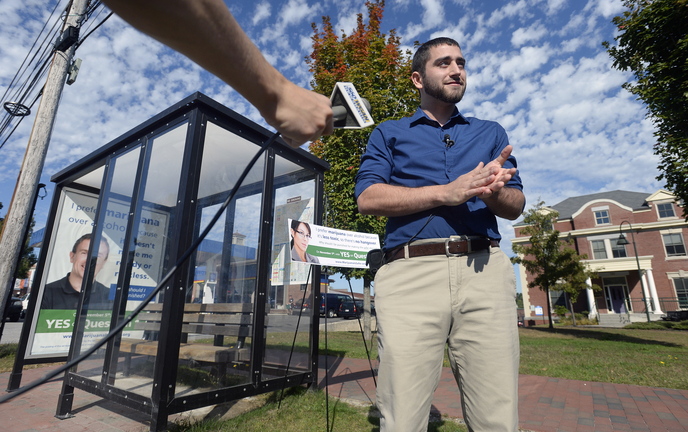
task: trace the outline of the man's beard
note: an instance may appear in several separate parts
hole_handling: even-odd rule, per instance
[[[466,86],[460,87],[462,88],[457,88],[452,91],[452,87],[447,87],[439,84],[428,82],[424,84],[424,89],[426,94],[439,100],[443,102],[451,104],[455,104],[461,101],[465,92]]]

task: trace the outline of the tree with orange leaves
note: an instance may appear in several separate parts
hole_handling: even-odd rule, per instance
[[[313,51],[308,61],[313,77],[311,84],[315,91],[329,96],[337,82],[352,82],[361,96],[371,103],[373,117],[377,123],[406,116],[414,112],[419,103],[418,95],[410,80],[411,55],[410,51],[402,52],[399,38],[394,30],[390,30],[388,35],[381,32],[384,4],[384,0],[367,1],[368,19],[366,24],[362,14],[358,14],[357,25],[352,34],[339,36],[335,33],[329,16],[323,16],[321,29],[313,22]],[[328,226],[340,229],[377,234],[383,238],[386,218],[360,215],[354,196],[355,177],[359,168],[361,155],[365,150],[371,129],[357,130],[336,129],[335,133],[312,143],[310,149],[313,154],[325,160],[332,166],[325,174],[324,185],[326,199],[325,222]],[[369,295],[371,275],[368,270],[338,269],[347,279],[364,277],[364,294]],[[369,322],[366,317],[366,338],[370,340]]]

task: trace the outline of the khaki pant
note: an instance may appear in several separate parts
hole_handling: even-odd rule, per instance
[[[458,257],[439,255],[400,259],[383,266],[376,274],[374,286],[378,328],[378,343],[380,362],[376,402],[381,414],[381,432],[426,431],[433,394],[440,379],[444,348],[448,344],[450,362],[461,393],[464,418],[471,431],[518,431],[517,387],[519,358],[519,347],[515,293],[515,275],[508,257],[497,247],[489,250]]]

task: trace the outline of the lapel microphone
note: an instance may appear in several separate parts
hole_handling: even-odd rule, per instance
[[[445,134],[443,140],[446,146],[446,148],[450,148],[455,144],[453,140],[451,140],[451,138],[449,134]]]

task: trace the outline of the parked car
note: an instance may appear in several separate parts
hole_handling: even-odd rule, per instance
[[[326,315],[330,318],[334,317],[339,312],[340,304],[345,301],[353,301],[353,298],[349,295],[333,293],[323,293],[322,296],[319,313],[322,315]]]
[[[343,301],[340,305],[339,311],[338,312],[338,316],[345,319],[354,318],[359,318],[363,312],[363,308],[362,304],[359,305],[358,301]]]
[[[353,317],[357,318],[364,314],[364,300],[356,299],[352,302],[348,301],[344,302],[340,305],[339,316],[347,319]],[[371,302],[371,315],[375,317],[375,308],[374,303]]]
[[[11,297],[10,303],[7,306],[4,316],[9,320],[13,322],[17,322],[20,318],[22,311],[22,303],[20,298],[15,297]]]

